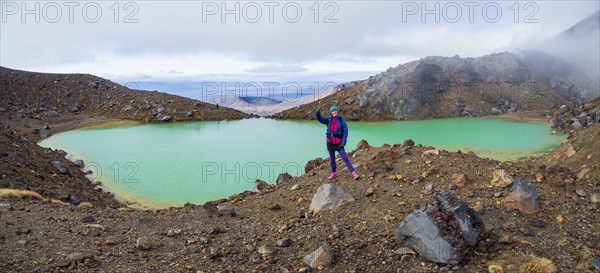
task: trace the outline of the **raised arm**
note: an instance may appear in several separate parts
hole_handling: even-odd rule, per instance
[[[323,124],[328,125],[329,121],[329,118],[327,117],[322,117],[319,108],[316,112],[316,117],[319,122]]]

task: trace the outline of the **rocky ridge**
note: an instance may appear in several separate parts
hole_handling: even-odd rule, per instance
[[[86,120],[92,119],[94,124],[100,121],[119,120],[129,120],[137,122],[172,122],[218,120],[249,118],[254,116],[239,111],[202,102],[183,97],[155,91],[143,91],[130,88],[93,75],[77,74],[53,74],[22,71],[0,67],[0,113],[3,127],[13,128],[17,130],[25,129],[29,132],[23,135],[37,139],[45,137],[57,130],[56,126],[45,128],[45,125],[70,124],[65,128],[58,126],[58,130],[73,129],[84,124]]]
[[[575,66],[538,51],[521,51],[516,53],[508,52],[488,55],[476,58],[442,57],[428,57],[389,69],[362,82],[355,83],[329,96],[311,103],[287,110],[272,116],[276,118],[293,119],[311,119],[316,109],[326,109],[331,105],[338,105],[347,119],[358,121],[373,121],[497,115],[517,112],[540,111],[542,116],[552,116],[563,105],[570,107],[588,100],[589,96],[596,97],[600,96],[600,92],[590,79]]]

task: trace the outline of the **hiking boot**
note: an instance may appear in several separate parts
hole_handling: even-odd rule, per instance
[[[331,180],[338,178],[337,177],[337,173],[333,173],[326,179]]]
[[[357,180],[361,177],[355,172],[352,172],[352,176],[353,180]]]

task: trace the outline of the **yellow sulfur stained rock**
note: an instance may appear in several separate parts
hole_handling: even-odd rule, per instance
[[[541,183],[544,179],[545,177],[543,173],[539,172],[537,172],[535,176],[535,181],[539,183]]]
[[[490,183],[494,186],[499,187],[505,187],[509,186],[512,182],[513,179],[511,177],[504,169],[498,169],[493,172],[493,178]]]
[[[425,151],[424,150],[423,155],[439,155],[440,151],[437,149],[432,149],[430,150]]]
[[[503,268],[501,265],[489,265],[488,268],[488,272],[491,273],[504,273]]]
[[[584,178],[589,171],[590,173],[590,168],[586,167],[582,169],[581,170],[577,175],[577,178],[580,180]]]
[[[519,272],[522,273],[552,273],[556,272],[556,269],[552,261],[548,259],[544,258],[537,257],[533,256],[531,261],[521,266]]]
[[[397,175],[390,175],[388,178],[392,180],[396,180],[399,181],[403,180],[404,176],[399,174],[395,174]]]

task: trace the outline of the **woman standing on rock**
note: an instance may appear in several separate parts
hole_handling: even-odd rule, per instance
[[[344,119],[338,115],[338,110],[337,106],[330,106],[330,112],[331,116],[323,117],[321,116],[320,109],[317,109],[316,114],[317,120],[321,123],[327,125],[326,137],[327,147],[330,158],[330,164],[332,172],[328,179],[331,180],[337,178],[336,167],[335,152],[338,152],[351,173],[354,180],[358,180],[359,176],[355,171],[344,149],[348,135],[348,128],[345,119]]]

